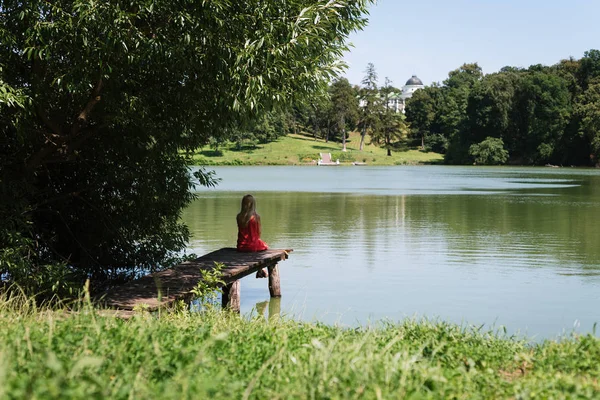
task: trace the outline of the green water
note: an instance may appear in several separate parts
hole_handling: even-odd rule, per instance
[[[294,248],[290,259],[280,264],[283,296],[280,307],[283,313],[302,319],[349,325],[365,324],[383,319],[398,320],[407,317],[420,316],[489,327],[505,326],[509,332],[542,338],[553,337],[565,332],[590,332],[600,317],[600,170],[541,168],[426,167],[222,167],[215,170],[223,180],[216,189],[200,189],[199,197],[183,214],[194,236],[189,249],[199,254],[227,246],[235,246],[236,232],[235,218],[243,193],[254,193],[263,225],[263,239],[273,248]],[[248,312],[269,298],[266,280],[247,278],[242,281],[242,312]]]

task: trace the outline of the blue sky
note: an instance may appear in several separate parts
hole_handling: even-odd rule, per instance
[[[444,80],[449,72],[466,62],[478,62],[485,74],[495,72],[504,66],[528,67],[533,64],[551,65],[570,56],[580,59],[585,51],[593,48],[600,49],[600,0],[543,1],[539,0],[422,0],[416,1],[394,0],[380,0],[370,9],[369,24],[364,30],[351,35],[350,41],[354,46],[344,59],[349,65],[346,76],[352,84],[360,84],[367,63],[371,62],[375,65],[381,85],[387,75],[392,81],[394,86],[400,87],[414,74],[418,75],[426,85]]]

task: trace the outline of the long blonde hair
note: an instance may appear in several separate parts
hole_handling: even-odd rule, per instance
[[[241,204],[241,208],[240,212],[237,216],[237,220],[238,226],[245,227],[247,226],[250,220],[254,216],[257,220],[260,218],[256,212],[256,202],[253,196],[248,194],[243,197]]]

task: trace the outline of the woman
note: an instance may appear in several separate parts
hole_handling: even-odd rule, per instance
[[[248,194],[242,198],[240,213],[236,216],[238,228],[237,250],[241,252],[255,252],[267,250],[268,246],[265,242],[260,239],[261,229],[260,217],[256,212],[256,203],[254,197]],[[259,278],[263,278],[268,276],[266,269],[258,270],[256,277]]]

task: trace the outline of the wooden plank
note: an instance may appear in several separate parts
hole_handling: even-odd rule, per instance
[[[216,262],[224,264],[222,272],[222,279],[228,284],[264,268],[268,268],[287,258],[292,249],[270,249],[262,252],[248,253],[239,252],[234,248],[224,248],[202,256],[195,260],[185,262],[167,270],[148,275],[123,285],[113,288],[100,298],[98,302],[105,307],[123,310],[132,310],[137,306],[152,311],[168,306],[178,300],[190,301],[192,295],[191,291],[201,279],[201,270],[213,270]]]

